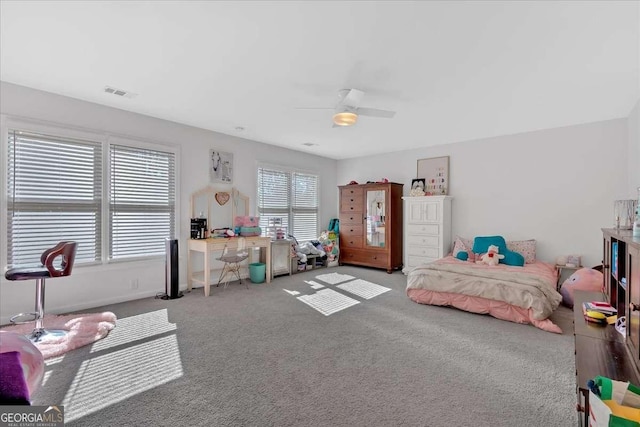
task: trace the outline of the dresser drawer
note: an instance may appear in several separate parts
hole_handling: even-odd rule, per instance
[[[363,235],[363,224],[346,224],[341,224],[340,231],[340,238],[360,237],[360,239]]]
[[[387,260],[388,256],[386,252],[373,251],[353,249],[341,249],[339,257],[340,263],[349,264],[365,265],[373,267],[387,268],[388,263]]]
[[[358,201],[350,201],[343,198],[340,204],[340,209],[341,213],[359,213],[361,216],[363,211],[363,207],[362,198]]]
[[[406,248],[407,252],[407,255],[412,256],[419,256],[432,258],[436,259],[440,257],[440,252],[438,247],[413,246],[408,245]]]
[[[407,236],[407,245],[424,246],[439,247],[440,236],[436,235],[424,235],[414,234]]]
[[[348,225],[358,225],[362,226],[364,221],[364,217],[362,213],[341,213],[339,219],[340,217],[340,227],[342,228]]]
[[[440,235],[440,224],[424,224],[420,225],[414,224],[409,224],[406,228],[406,233],[407,237],[418,234],[421,235]]]
[[[358,194],[354,194],[352,195],[346,194],[345,196],[344,192],[341,196],[341,205],[357,205],[361,207],[364,205],[363,200],[363,195],[362,193]]]
[[[352,233],[352,234],[345,232],[341,229],[339,234],[340,238],[339,245],[341,249],[345,247],[350,248],[360,248],[363,246],[363,242],[362,231],[358,234]]]

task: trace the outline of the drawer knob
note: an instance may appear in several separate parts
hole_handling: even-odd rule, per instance
[[[630,310],[633,311],[638,311],[640,310],[640,306],[634,303],[630,303],[629,306]]]
[[[350,207],[351,210],[353,210],[353,207]]]
[[[350,199],[351,202],[355,201],[353,200],[355,199]]]

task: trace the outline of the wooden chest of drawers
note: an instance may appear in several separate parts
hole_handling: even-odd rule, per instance
[[[402,184],[392,183],[349,185],[339,187],[340,195],[340,237],[339,241],[340,247],[339,263],[366,266],[386,269],[389,274],[392,270],[402,268]]]

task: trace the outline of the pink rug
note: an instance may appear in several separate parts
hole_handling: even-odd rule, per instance
[[[51,329],[66,330],[70,332],[66,336],[49,340],[43,343],[35,343],[36,347],[42,352],[44,359],[55,357],[63,354],[69,351],[92,343],[106,336],[115,327],[116,321],[116,315],[110,312],[104,312],[102,313],[96,313],[78,314],[57,316],[53,315],[45,315],[44,320],[44,329]],[[34,323],[30,322],[25,324],[8,326],[1,329],[22,334],[30,334],[34,327]]]

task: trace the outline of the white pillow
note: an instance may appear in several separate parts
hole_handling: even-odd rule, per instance
[[[512,251],[517,252],[524,256],[525,259],[525,263],[534,263],[536,259],[536,239],[529,239],[531,240],[515,241],[507,241],[506,244],[508,249]]]

